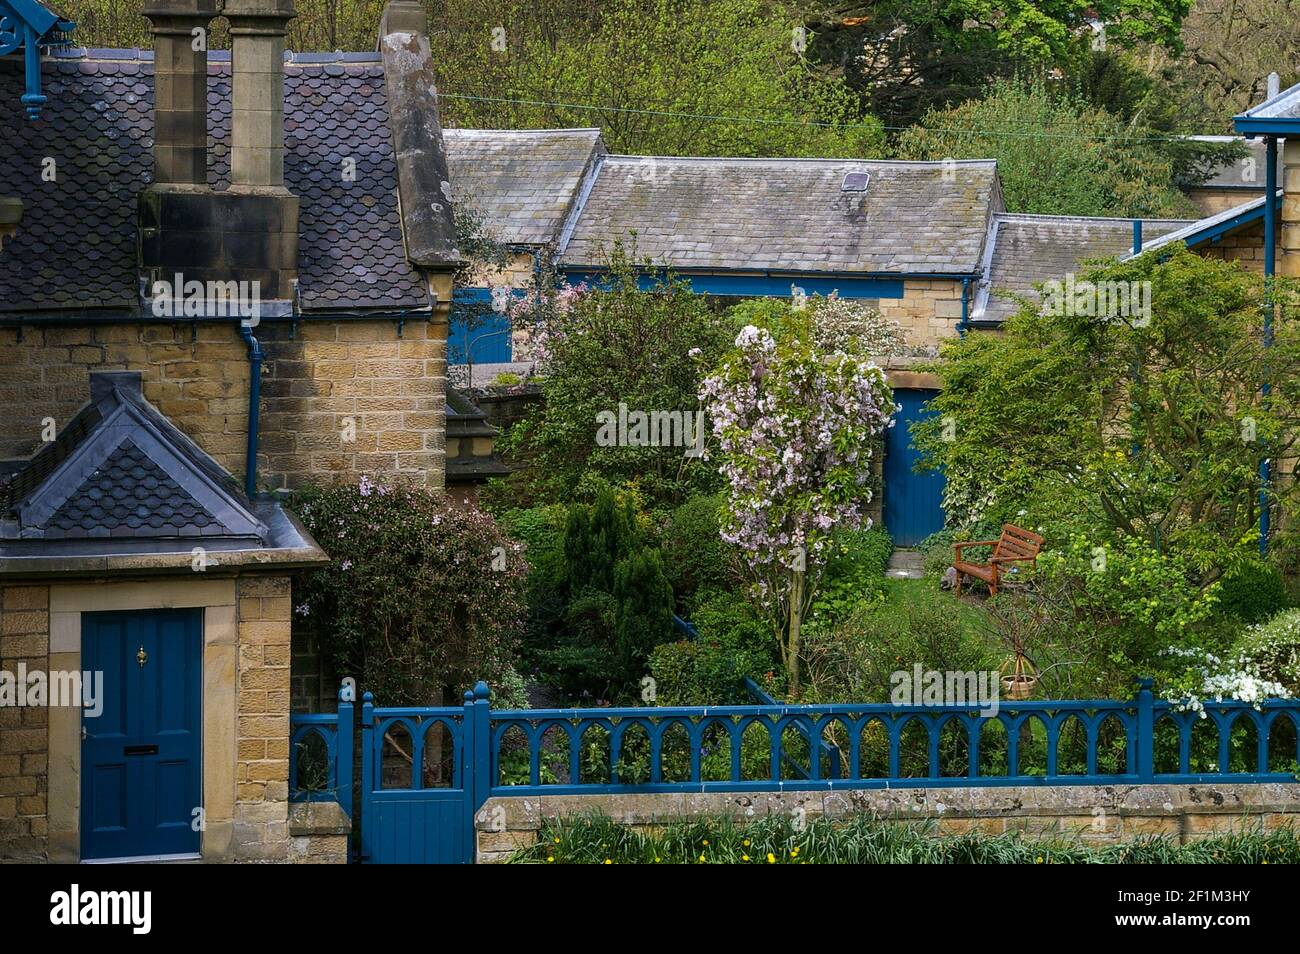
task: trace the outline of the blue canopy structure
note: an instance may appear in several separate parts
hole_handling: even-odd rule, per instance
[[[48,99],[41,93],[40,58],[41,49],[71,46],[70,35],[76,24],[56,15],[34,0],[0,0],[0,56],[16,53],[20,48],[24,50],[26,86],[21,102],[31,120],[39,119],[41,107]]]

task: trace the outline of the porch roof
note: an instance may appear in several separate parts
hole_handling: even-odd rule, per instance
[[[1297,84],[1258,104],[1234,118],[1234,126],[1238,132],[1248,135],[1277,135],[1300,134],[1300,84]]]
[[[0,485],[0,575],[101,570],[113,568],[195,570],[195,547],[201,548],[204,571],[209,550],[215,555],[212,566],[238,566],[253,562],[283,567],[317,564],[328,559],[306,531],[273,500],[250,500],[241,494],[233,477],[143,397],[139,372],[98,372],[90,374],[90,400],[55,437],[27,460],[14,464]]]

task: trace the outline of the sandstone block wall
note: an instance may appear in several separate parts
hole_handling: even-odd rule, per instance
[[[46,853],[48,774],[47,738],[48,710],[44,708],[4,706],[0,708],[0,861],[23,861],[42,860]],[[15,673],[19,664],[25,663],[29,670],[45,670],[48,665],[49,637],[49,589],[45,586],[11,586],[0,587],[0,670]]]
[[[403,475],[437,488],[443,486],[444,464],[446,322],[406,321],[400,338],[395,320],[303,320],[296,323],[265,320],[254,330],[266,354],[262,368],[259,485],[265,489],[297,486],[306,481],[355,480],[361,473]],[[87,400],[90,370],[141,370],[145,397],[233,474],[244,473],[248,417],[248,351],[234,323],[192,323],[25,327],[0,330],[0,459],[25,457],[39,446],[48,418],[60,429]]]
[[[900,299],[880,299],[879,309],[884,317],[899,321],[905,331],[908,344],[919,347],[937,346],[942,339],[958,335],[957,325],[962,315],[962,283],[954,280],[907,279],[904,283],[904,297]],[[973,302],[973,286],[969,294]]]

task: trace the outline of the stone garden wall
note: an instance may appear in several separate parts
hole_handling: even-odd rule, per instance
[[[634,828],[653,829],[681,816],[729,816],[740,822],[772,814],[802,814],[808,820],[824,817],[833,819],[865,814],[897,824],[933,825],[939,834],[1021,832],[1032,838],[1076,837],[1091,843],[1120,842],[1148,836],[1165,836],[1182,843],[1211,834],[1261,827],[1268,830],[1288,823],[1300,828],[1300,783],[1270,784],[988,787],[961,789],[902,789],[827,792],[521,796],[490,798],[475,816],[478,863],[504,862],[515,849],[536,843],[543,820],[597,811]]]

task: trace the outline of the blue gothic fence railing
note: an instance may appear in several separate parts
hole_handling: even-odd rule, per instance
[[[351,817],[353,805],[353,705],[341,695],[336,713],[322,714],[292,714],[290,718],[289,775],[289,801],[336,801]]]
[[[474,814],[490,796],[678,792],[749,792],[887,788],[1294,781],[1300,771],[1300,700],[1273,699],[1257,704],[1206,701],[1203,714],[1155,698],[1147,679],[1132,700],[1007,701],[984,713],[974,706],[899,706],[880,704],[493,710],[483,682],[458,706],[435,708],[380,708],[367,693],[362,709],[362,858],[374,861],[469,860]],[[341,703],[338,716],[294,716],[290,773],[291,799],[335,797],[351,812],[352,745],[351,707]],[[324,785],[305,785],[300,743],[319,734],[329,763]]]

